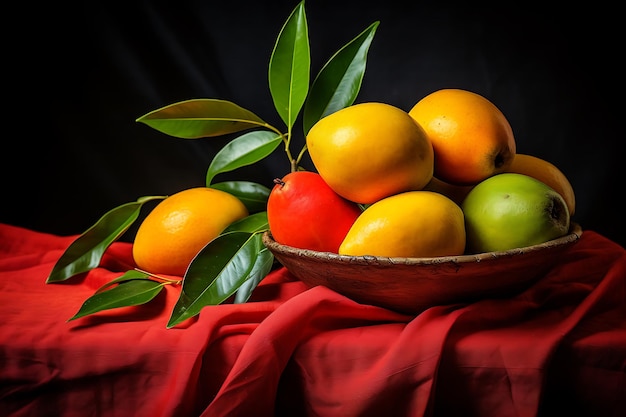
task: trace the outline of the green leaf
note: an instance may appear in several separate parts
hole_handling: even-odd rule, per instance
[[[126,281],[138,279],[151,279],[149,274],[136,270],[130,270],[120,276],[109,282],[101,286],[96,292],[101,292],[108,288],[112,286]]]
[[[144,304],[150,301],[160,293],[166,283],[158,282],[150,279],[142,278],[134,278],[125,280],[109,290],[97,292],[86,300],[76,314],[67,321],[69,321],[105,310],[123,307],[134,306]]]
[[[252,233],[265,231],[270,229],[269,228],[268,220],[267,215],[267,211],[257,213],[253,214],[237,221],[228,226],[222,233],[223,234],[230,232],[236,231]]]
[[[266,248],[262,242],[262,233],[258,233],[253,236],[254,244],[257,248],[257,256],[247,278],[237,290],[234,299],[234,303],[244,303],[248,301],[253,291],[262,280],[264,278],[268,275],[272,268],[274,261],[274,255]]]
[[[207,244],[196,256],[192,261],[184,277],[181,293],[166,327],[170,328],[181,322],[198,314],[206,306],[220,304],[229,297],[245,282],[256,263],[259,249],[256,244],[254,234],[246,232],[230,232],[219,236]]]
[[[227,192],[235,196],[241,200],[247,208],[249,213],[254,213],[266,210],[267,202],[271,191],[270,188],[254,182],[244,181],[227,181],[225,182],[211,184],[210,187]]]
[[[308,93],[310,77],[310,52],[307,21],[304,6],[304,1],[301,1],[292,12],[280,32],[270,59],[268,75],[270,92],[276,109],[284,123],[291,129],[295,122]]]
[[[258,127],[268,126],[260,117],[248,110],[243,108],[236,104],[229,101],[214,99],[194,99],[175,103],[150,112],[140,117],[135,121],[143,123],[165,134],[179,138],[190,139],[219,136]]]
[[[359,92],[365,71],[368,51],[379,23],[378,21],[373,23],[364,31],[334,54],[318,74],[313,83],[304,108],[303,119],[303,126],[305,135],[316,122],[323,117],[353,104]]]
[[[272,153],[282,141],[282,136],[270,131],[253,131],[240,136],[234,139],[224,146],[214,157],[209,166],[206,177],[206,185],[209,187],[213,179],[217,174],[234,170],[241,167],[253,164],[261,160]]]
[[[124,233],[134,222],[138,217],[141,208],[145,202],[157,199],[164,199],[164,196],[140,197],[136,202],[127,203],[117,207],[104,214],[97,222],[81,235],[69,246],[56,263],[46,281],[48,283],[63,281],[81,273],[86,272],[98,266],[106,249]]]

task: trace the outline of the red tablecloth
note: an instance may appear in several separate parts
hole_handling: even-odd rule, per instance
[[[62,237],[0,224],[0,416],[9,416],[295,416],[548,416],[557,415],[626,416],[626,250],[593,231],[585,231],[580,241],[564,254],[556,267],[534,285],[513,298],[431,308],[417,316],[409,316],[376,307],[358,304],[324,287],[308,288],[283,269],[276,270],[262,282],[248,304],[211,306],[179,328],[165,329],[178,290],[172,287],[145,306],[113,310],[67,322],[97,288],[132,267],[131,244],[115,242],[106,253],[102,265],[79,280],[56,284],[44,284],[53,264],[76,236]]]

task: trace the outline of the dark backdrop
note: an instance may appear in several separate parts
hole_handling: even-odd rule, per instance
[[[121,2],[91,1],[75,7],[56,2],[42,7],[23,2],[5,16],[17,27],[4,35],[5,87],[2,163],[3,196],[0,211],[0,221],[56,234],[80,234],[109,209],[145,195],[164,195],[203,184],[208,163],[229,138],[186,140],[171,138],[134,121],[137,117],[170,103],[193,98],[219,98],[233,101],[282,127],[273,108],[267,81],[267,66],[278,32],[297,1],[276,1],[137,1]],[[409,110],[417,100],[436,89],[452,87],[471,90],[490,98],[505,114],[513,127],[519,152],[533,154],[555,163],[570,179],[577,194],[577,222],[625,245],[626,233],[620,201],[623,197],[624,173],[619,163],[624,155],[622,80],[617,14],[598,2],[583,10],[561,10],[530,6],[490,5],[414,2],[310,1],[306,3],[314,75],[337,49],[377,19],[381,22],[371,47],[365,76],[358,101],[381,101]],[[222,175],[223,179],[245,179],[271,186],[272,179],[289,171],[287,160],[280,149],[263,163]]]

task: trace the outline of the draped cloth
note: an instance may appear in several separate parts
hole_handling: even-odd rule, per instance
[[[432,307],[417,315],[403,314],[379,307],[360,304],[323,286],[310,288],[279,266],[262,281],[247,303],[204,307],[199,315],[171,329],[165,328],[180,289],[171,285],[148,304],[105,311],[67,322],[99,287],[134,267],[130,242],[114,242],[106,252],[99,268],[62,283],[44,283],[55,262],[76,237],[53,235],[0,223],[0,415],[5,416],[343,416],[554,416],[626,416],[626,250],[592,230],[585,230],[580,240],[565,251],[546,275],[511,297]]]

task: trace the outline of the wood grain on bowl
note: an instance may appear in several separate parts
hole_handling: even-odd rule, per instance
[[[581,226],[573,222],[570,233],[560,238],[537,245],[504,251],[468,255],[427,258],[393,258],[369,256],[348,256],[325,252],[319,252],[282,245],[274,240],[269,232],[264,233],[263,241],[266,246],[285,267],[297,278],[310,286],[323,285],[358,302],[383,307],[403,313],[417,314],[432,306],[471,302],[486,298],[505,297],[518,292],[542,277],[558,260],[558,255],[580,239],[582,232]]]

